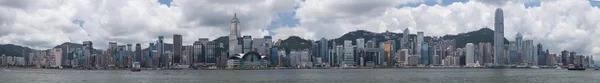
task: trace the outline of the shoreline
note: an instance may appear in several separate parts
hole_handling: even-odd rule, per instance
[[[229,69],[227,68],[207,69],[198,69],[186,68],[182,69],[172,68],[141,68],[141,70],[310,70],[315,69],[319,70],[328,69],[334,70],[341,69],[556,69],[551,67],[543,68],[511,68],[509,67],[505,68],[501,68],[481,67],[383,67],[375,68],[377,67],[359,68],[340,68],[334,67],[336,68],[233,68]],[[58,69],[42,68],[35,68],[15,67],[2,67],[4,68],[0,68],[0,69],[7,70],[5,69],[12,70],[24,70],[35,69],[46,70],[44,69],[53,70],[130,70],[133,68],[119,68],[99,69],[87,69],[67,68]],[[587,68],[590,69],[594,69],[592,68]]]

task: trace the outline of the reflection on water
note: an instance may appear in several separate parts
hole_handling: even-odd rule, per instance
[[[542,82],[545,83],[600,83],[600,71],[573,71],[550,69],[317,69],[295,70],[145,70],[141,72],[131,72],[128,70],[63,70],[41,69],[23,69],[21,70],[6,70],[0,71],[0,80],[4,83],[167,83],[165,82],[174,83],[186,82],[189,83],[196,83],[200,82],[205,83],[253,83],[257,82],[264,83],[288,83],[292,82],[311,83],[317,82],[338,83],[366,83],[371,82],[396,83],[401,82],[412,83],[416,82],[453,83],[482,83],[497,82],[520,83]]]

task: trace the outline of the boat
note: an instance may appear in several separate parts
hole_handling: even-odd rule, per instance
[[[563,69],[559,66],[557,66],[556,69]]]
[[[535,69],[539,69],[541,67],[536,66],[532,66],[529,68]]]
[[[133,72],[140,72],[141,71],[140,64],[139,62],[135,62],[131,65],[134,67],[130,70]]]
[[[581,65],[571,65],[573,64],[569,65],[568,70],[586,70],[586,68],[585,68]]]

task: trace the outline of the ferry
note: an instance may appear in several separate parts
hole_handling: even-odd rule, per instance
[[[535,69],[540,69],[540,67],[536,66],[530,66],[530,68]]]
[[[586,68],[585,68],[581,65],[574,65],[570,64],[568,68],[568,70],[586,70]]]
[[[133,72],[140,72],[141,71],[140,64],[139,62],[135,62],[131,65],[134,67],[130,70]]]

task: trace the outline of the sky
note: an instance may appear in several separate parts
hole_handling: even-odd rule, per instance
[[[422,31],[428,36],[439,36],[462,33],[488,27],[493,29],[493,17],[495,9],[500,8],[504,9],[505,23],[505,37],[509,40],[514,40],[517,33],[523,34],[524,39],[530,39],[543,45],[553,53],[557,53],[563,50],[573,51],[585,55],[596,55],[595,59],[600,60],[600,0],[594,0],[0,0],[0,44],[13,44],[25,46],[37,49],[47,49],[65,42],[81,43],[83,41],[93,41],[95,48],[102,49],[106,48],[109,42],[116,42],[120,44],[130,44],[141,43],[145,48],[149,42],[155,42],[158,36],[165,36],[165,42],[171,43],[173,34],[182,34],[184,44],[191,44],[199,38],[208,38],[212,40],[221,36],[227,36],[230,21],[235,13],[240,20],[242,27],[242,34],[255,37],[272,36],[275,40],[284,39],[290,36],[297,36],[308,39],[336,38],[348,32],[358,30],[365,30],[375,32],[382,32],[389,31],[399,33],[408,27],[413,35],[418,31]]]

